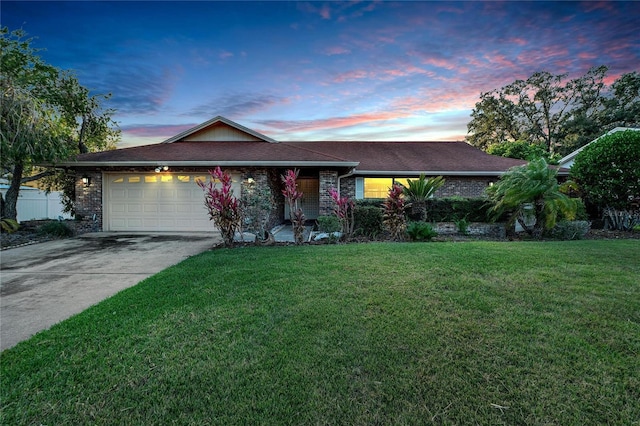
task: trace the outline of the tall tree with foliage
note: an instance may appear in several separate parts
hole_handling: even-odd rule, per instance
[[[616,126],[629,125],[640,122],[640,79],[636,72],[623,75],[608,88],[604,81],[608,70],[605,65],[590,69],[584,76],[569,80],[567,74],[554,75],[546,71],[536,72],[525,80],[517,80],[503,87],[480,95],[480,100],[473,109],[468,127],[469,135],[466,140],[471,144],[487,151],[492,146],[524,140],[533,146],[540,147],[548,158],[558,155],[566,155]]]
[[[36,167],[36,163],[53,163],[79,153],[115,147],[119,132],[112,118],[113,111],[102,107],[102,102],[109,96],[93,95],[68,71],[62,71],[44,62],[38,55],[38,49],[32,47],[33,39],[25,39],[25,34],[22,30],[10,31],[5,27],[0,30],[0,94],[3,100],[0,105],[2,157],[2,176],[10,180],[10,187],[2,204],[2,216],[15,219],[17,215],[16,207],[20,185],[27,182],[48,177],[47,187],[62,186],[67,176],[53,170],[43,171]],[[68,194],[68,198],[73,198],[73,194]],[[57,178],[50,177],[57,174]]]
[[[587,201],[601,209],[610,208],[622,210],[630,208],[632,201],[640,199],[640,131],[627,130],[606,135],[586,147],[576,156],[575,161],[570,171],[571,178],[577,183],[586,201]]]
[[[525,165],[514,167],[504,174],[498,182],[487,189],[487,194],[493,205],[491,210],[494,219],[511,212],[510,226],[517,221],[529,235],[537,239],[542,238],[545,229],[552,229],[560,213],[569,219],[574,219],[577,207],[575,201],[562,192],[557,180],[557,170],[550,168],[544,158],[539,158]],[[530,211],[536,221],[533,225],[529,225],[527,219]]]

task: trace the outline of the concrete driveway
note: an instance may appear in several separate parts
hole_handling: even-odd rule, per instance
[[[93,233],[70,239],[51,241],[0,251],[0,351],[9,348],[37,333],[129,287],[154,274],[191,256],[207,250],[220,241],[219,233],[156,234]]]

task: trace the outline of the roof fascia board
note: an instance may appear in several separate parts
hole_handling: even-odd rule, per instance
[[[403,171],[399,170],[395,171],[360,170],[355,170],[354,175],[381,176],[419,176],[420,174],[424,174],[428,176],[435,176],[439,175],[450,176],[500,176],[508,171],[447,171],[446,170],[440,171]]]
[[[221,116],[217,116],[209,120],[180,133],[160,143],[172,143],[184,138],[185,137],[197,132],[211,125],[221,122],[241,131],[270,143],[278,143],[277,141],[262,134],[225,118]]]
[[[160,166],[179,167],[211,167],[216,166],[233,167],[352,167],[357,167],[358,162],[307,161],[265,161],[261,162],[251,161],[125,161],[121,162],[68,162],[56,164],[56,167],[74,167],[78,168],[83,167],[155,167]]]

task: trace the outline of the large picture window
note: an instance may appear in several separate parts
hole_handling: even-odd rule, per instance
[[[407,180],[411,178],[372,178],[364,177],[363,180],[363,198],[386,198],[391,187],[394,183],[401,184],[406,187],[407,183]]]

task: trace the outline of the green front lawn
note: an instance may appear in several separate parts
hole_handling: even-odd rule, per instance
[[[388,243],[286,247],[222,249],[195,256],[1,354],[1,424],[125,424],[269,425],[300,424],[388,425],[417,424],[544,424],[567,425],[600,424],[640,424],[640,243],[632,240],[523,243],[487,242],[412,244]]]

